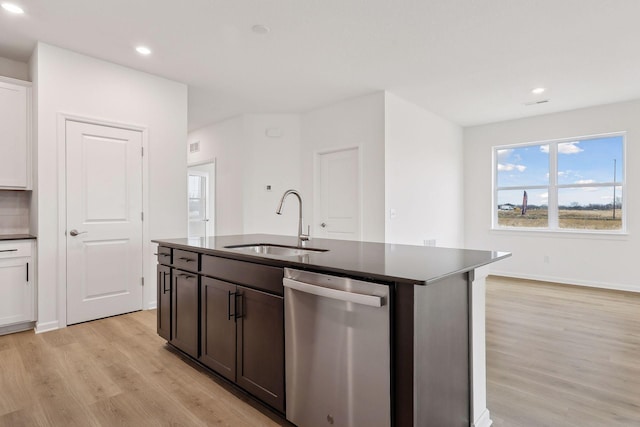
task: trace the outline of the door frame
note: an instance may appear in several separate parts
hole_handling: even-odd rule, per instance
[[[210,220],[209,224],[211,233],[209,237],[215,236],[217,228],[217,213],[216,215],[218,193],[217,188],[217,177],[218,171],[217,158],[215,157],[209,159],[195,162],[187,163],[187,178],[189,174],[189,168],[194,167],[213,164],[213,177],[209,173],[208,182],[209,193],[207,198],[209,209],[213,204],[213,208],[209,212]],[[213,190],[213,198],[209,197],[211,192]],[[211,182],[213,179],[213,187],[211,190]],[[188,214],[187,216],[187,222],[188,220]]]
[[[68,113],[58,113],[57,122],[58,202],[58,235],[57,248],[58,261],[57,294],[58,328],[63,328],[67,326],[67,250],[66,234],[67,204],[66,179],[67,172],[66,155],[66,121],[72,121],[101,126],[105,126],[141,132],[143,153],[142,160],[142,207],[145,217],[142,223],[142,268],[143,280],[147,283],[152,284],[151,277],[155,277],[155,273],[151,274],[148,270],[153,256],[151,243],[148,239],[149,233],[148,217],[149,207],[149,187],[148,174],[149,168],[148,157],[148,126],[139,125],[108,120],[99,118]],[[142,309],[153,309],[157,303],[149,299],[147,294],[152,294],[147,290],[151,287],[155,296],[155,286],[144,286],[141,303]],[[43,330],[56,329],[55,325],[44,325]],[[150,301],[146,307],[144,301]]]
[[[318,236],[319,231],[317,221],[321,216],[320,195],[321,191],[320,186],[320,156],[322,155],[355,149],[358,151],[358,205],[358,227],[359,239],[363,240],[363,183],[363,156],[364,146],[360,144],[327,148],[314,151],[313,164],[313,202],[312,235]]]

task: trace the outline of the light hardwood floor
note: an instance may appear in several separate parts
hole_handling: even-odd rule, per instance
[[[59,426],[63,427],[110,426],[276,426],[284,424],[258,404],[246,402],[246,397],[230,389],[223,381],[214,379],[194,363],[185,363],[180,355],[169,347],[155,332],[156,311],[145,311],[94,321],[38,335],[26,332],[0,337],[0,426]]]
[[[584,427],[640,426],[640,294],[512,279],[491,277],[487,282],[487,356],[488,404],[495,427],[579,426]]]
[[[182,357],[155,334],[155,311],[145,311],[86,323],[39,335],[27,332],[0,337],[0,426],[266,426],[291,425]],[[488,404],[495,427],[640,426],[640,294],[635,294],[500,278],[489,278],[487,285],[487,338]]]

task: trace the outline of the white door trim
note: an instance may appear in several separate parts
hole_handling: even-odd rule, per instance
[[[142,224],[143,276],[146,283],[153,283],[147,273],[148,267],[152,261],[152,247],[149,238],[148,218],[149,206],[148,190],[149,186],[148,177],[149,172],[148,153],[148,126],[111,121],[104,119],[67,113],[58,113],[57,128],[58,196],[58,254],[57,300],[58,328],[63,328],[67,326],[67,275],[66,271],[67,261],[66,234],[67,200],[66,187],[66,121],[72,121],[96,125],[107,126],[142,132],[142,145],[144,152],[142,159],[142,204],[145,217]],[[143,290],[143,298],[142,305],[143,309],[150,309],[156,302],[148,298],[149,294],[147,290],[150,286],[146,286]],[[155,288],[152,294],[155,295]]]
[[[199,166],[216,162],[216,157],[213,157],[207,160],[203,160],[195,162],[187,163],[187,168],[197,166]]]
[[[318,226],[316,219],[321,217],[320,200],[320,156],[326,154],[356,149],[358,150],[358,198],[359,205],[358,209],[359,227],[359,239],[363,240],[363,164],[363,152],[364,148],[362,144],[356,144],[345,146],[328,148],[314,151],[313,166],[313,216],[311,220],[312,226],[312,236],[319,234]]]
[[[215,236],[217,231],[217,220],[218,216],[216,212],[217,207],[218,187],[218,166],[216,156],[208,159],[195,162],[187,163],[187,176],[190,167],[213,164],[214,166],[214,172],[213,177],[209,175],[209,186],[213,179],[213,189],[214,197],[209,199],[208,201],[210,207],[213,203],[213,212],[209,212],[210,219],[213,216],[210,229],[211,233],[211,237]],[[188,216],[187,219],[188,222]]]

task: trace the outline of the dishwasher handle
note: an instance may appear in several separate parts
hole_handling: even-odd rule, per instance
[[[385,305],[385,297],[381,296],[362,294],[345,291],[319,286],[298,281],[287,278],[283,278],[283,286],[303,292],[319,296],[370,306],[375,307],[381,307]]]

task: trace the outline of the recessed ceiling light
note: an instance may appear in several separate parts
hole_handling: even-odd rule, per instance
[[[261,24],[257,24],[252,27],[252,30],[255,34],[264,35],[270,32],[270,28],[268,26]]]
[[[14,4],[10,3],[2,3],[1,6],[6,10],[12,13],[17,14],[23,14],[24,10],[20,7]]]
[[[546,91],[546,89],[541,87],[537,87],[539,88],[536,88],[531,91],[532,93],[533,94],[537,94],[535,95],[541,94]]]
[[[143,55],[147,55],[151,54],[151,50],[148,47],[144,46],[140,46],[136,47],[136,49],[137,52]]]

